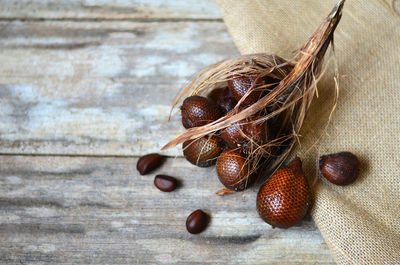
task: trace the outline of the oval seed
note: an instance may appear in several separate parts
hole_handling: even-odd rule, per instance
[[[205,212],[200,209],[198,209],[190,214],[187,219],[186,222],[186,227],[188,232],[193,234],[197,234],[202,232],[207,226],[209,221],[209,217]]]
[[[156,175],[154,181],[154,185],[160,190],[166,192],[170,192],[176,189],[177,185],[177,179],[176,179],[173,177],[165,175]]]
[[[141,157],[138,161],[137,164],[137,169],[141,175],[144,175],[159,167],[162,163],[164,159],[163,158],[162,156],[156,153],[152,153]]]

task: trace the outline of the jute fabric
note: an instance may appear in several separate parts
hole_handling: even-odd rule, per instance
[[[318,86],[318,93],[307,116],[295,153],[302,158],[305,172],[313,185],[314,203],[311,213],[338,264],[400,264],[400,20],[397,1],[373,0],[349,0],[345,3],[342,19],[335,33],[335,56],[326,56],[326,71]],[[336,0],[301,0],[297,1],[267,0],[217,0],[226,25],[237,47],[242,54],[263,52],[274,53],[286,58],[291,58],[293,54],[310,36],[336,3]],[[343,187],[336,186],[317,175],[317,165],[318,155],[350,150],[361,159],[361,175],[354,184]],[[335,88],[334,77],[335,64],[339,72],[339,95],[337,107],[328,126],[326,122],[331,111]]]

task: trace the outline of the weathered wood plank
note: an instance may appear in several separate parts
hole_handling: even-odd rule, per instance
[[[0,22],[0,95],[0,153],[112,155],[136,155],[159,150],[170,139],[183,130],[177,114],[171,122],[167,123],[170,107],[178,91],[202,68],[221,59],[238,54],[223,23],[215,22],[144,23],[124,22],[74,22],[54,21],[52,22]],[[168,155],[180,155],[181,151],[177,149],[168,151]]]
[[[0,156],[0,263],[59,264],[65,263],[74,264],[208,264],[334,264],[328,248],[314,224],[310,219],[303,221],[300,225],[290,229],[272,229],[259,218],[255,209],[256,188],[245,192],[218,198],[214,193],[220,186],[213,168],[205,169],[192,166],[182,158],[170,159],[156,173],[174,173],[182,182],[181,188],[171,193],[163,193],[153,186],[153,174],[141,177],[135,170],[136,158],[35,157],[23,156]],[[201,207],[211,214],[211,223],[205,231],[198,235],[191,235],[185,229],[185,219],[190,212]]]
[[[217,4],[212,0],[204,0],[200,1],[190,0],[121,0],[117,1],[113,0],[80,0],[76,1],[64,0],[0,0],[0,18],[5,19],[87,19],[105,20],[107,19],[120,20],[127,20],[137,19],[141,20],[178,19],[220,19],[220,15]]]

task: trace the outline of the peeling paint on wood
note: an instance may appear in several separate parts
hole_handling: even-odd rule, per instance
[[[8,62],[0,65],[0,153],[111,155],[139,155],[144,153],[157,151],[173,137],[183,131],[178,115],[174,116],[171,122],[167,122],[171,105],[177,93],[199,70],[218,60],[236,55],[235,49],[223,24],[215,22],[155,23],[111,22],[94,23],[84,22],[17,22],[8,24],[0,22],[4,27],[0,34],[0,61]],[[181,155],[180,147],[164,153],[172,156]]]
[[[110,19],[139,19],[143,20],[166,19],[219,19],[220,15],[217,4],[212,0],[204,0],[200,1],[190,0],[120,0],[80,0],[76,1],[60,0],[0,0],[0,18],[14,18],[25,19],[29,18],[44,19],[99,19],[103,20]]]

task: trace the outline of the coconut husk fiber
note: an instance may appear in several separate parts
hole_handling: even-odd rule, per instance
[[[335,32],[335,53],[327,63],[326,70],[318,85],[318,97],[314,98],[306,119],[300,132],[300,142],[294,151],[303,161],[304,170],[312,185],[315,199],[312,211],[312,216],[330,248],[337,264],[400,264],[400,145],[400,46],[400,19],[397,1],[381,0],[374,1],[348,0],[345,4],[341,21]],[[285,58],[291,58],[295,50],[306,41],[335,4],[336,0],[319,1],[315,0],[288,1],[268,0],[243,0],[239,1],[217,0],[226,25],[237,47],[242,54],[259,53],[266,52],[276,54]],[[342,187],[333,185],[317,175],[317,165],[318,155],[350,150],[361,159],[361,175],[355,183]],[[330,118],[330,124],[326,125],[332,110],[335,87],[334,75],[336,66],[339,72],[339,96],[335,111]]]

